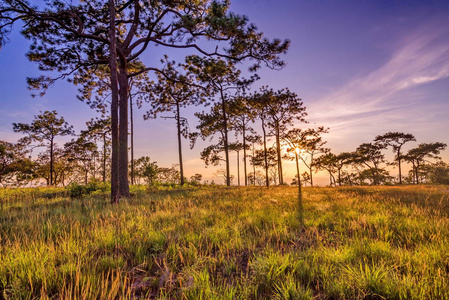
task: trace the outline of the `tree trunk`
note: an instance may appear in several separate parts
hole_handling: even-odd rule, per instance
[[[237,151],[237,166],[238,182],[238,186],[240,186],[240,178],[239,163],[239,151]]]
[[[129,106],[130,114],[130,137],[131,147],[130,151],[131,157],[131,182],[132,186],[135,182],[134,181],[134,137],[133,110],[133,105],[131,92],[130,91],[129,98],[130,104],[129,102],[130,108]]]
[[[54,183],[53,176],[54,169],[53,167],[54,161],[53,155],[54,149],[54,141],[53,136],[50,141],[50,185],[51,187]]]
[[[106,182],[106,161],[107,157],[106,153],[107,149],[106,142],[106,133],[103,133],[103,172],[102,176],[103,182]]]
[[[128,165],[128,98],[129,92],[126,61],[122,59],[118,76],[119,90],[120,99],[119,104],[119,193],[120,197],[130,197],[128,174],[129,170]]]
[[[277,157],[278,163],[277,161],[278,166],[278,170],[279,184],[282,185],[284,184],[283,179],[283,172],[282,167],[281,152],[280,135],[280,131],[278,122],[276,122],[276,142],[277,148],[276,146],[277,153]]]
[[[302,195],[302,191],[300,175],[299,162],[298,155],[295,150],[296,169],[297,173],[298,192],[298,209],[299,217],[302,224],[303,218],[303,210]]]
[[[313,187],[313,154],[311,154],[310,169],[309,167],[310,181],[311,187]]]
[[[338,183],[340,187],[341,185],[341,169],[338,169]]]
[[[183,166],[182,147],[181,130],[180,115],[180,111],[179,102],[176,102],[176,109],[177,107],[176,116],[177,127],[178,147],[179,160],[180,168],[180,172],[181,180],[180,178],[181,186],[185,185],[184,184],[184,173]]]
[[[402,177],[401,168],[401,164],[400,149],[398,149],[397,153],[398,161],[399,177],[399,184],[402,184]]]
[[[269,182],[268,165],[267,153],[266,138],[266,133],[264,120],[262,117],[262,126],[263,134],[264,152],[265,169],[266,181],[266,186],[269,187]]]
[[[224,146],[225,152],[226,172],[226,185],[230,187],[230,171],[228,141],[228,137],[227,118],[226,111],[225,98],[222,90],[220,90],[222,103],[223,122],[224,130]]]
[[[114,0],[109,0],[109,6],[110,22],[109,35],[110,43],[109,47],[110,51],[109,64],[111,75],[110,74],[111,84],[111,142],[112,146],[111,161],[111,203],[118,203],[120,198],[119,191],[119,176],[118,172],[119,168],[119,138],[118,107],[118,91],[117,68],[116,40],[115,23],[115,7]]]
[[[256,183],[256,168],[254,164],[253,165],[253,177],[254,181],[253,184],[255,187]],[[253,142],[252,147],[252,155],[254,158],[255,154],[255,145]]]
[[[417,159],[416,164],[415,170],[416,178],[416,184],[419,184],[419,176],[418,172],[419,168],[419,163]]]
[[[245,124],[243,124],[243,152],[244,170],[244,174],[245,186],[249,185],[248,184],[247,179],[247,171],[246,154],[246,139]]]

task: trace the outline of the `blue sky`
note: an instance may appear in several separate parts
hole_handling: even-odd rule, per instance
[[[329,126],[331,131],[326,137],[329,146],[335,152],[352,151],[361,143],[371,141],[376,135],[391,131],[402,131],[414,134],[419,142],[439,141],[449,143],[449,1],[301,1],[235,0],[231,4],[231,10],[245,15],[269,38],[291,39],[291,45],[288,54],[284,56],[287,65],[282,71],[264,70],[258,72],[262,79],[253,88],[265,85],[278,89],[288,87],[302,98],[309,114],[309,124],[300,126]],[[29,43],[21,37],[16,27],[9,44],[0,51],[0,114],[0,140],[16,141],[21,136],[12,132],[12,122],[29,122],[41,110],[56,110],[79,131],[90,118],[97,115],[76,98],[76,88],[65,82],[59,82],[42,98],[31,98],[26,86],[26,77],[40,74],[35,64],[27,61],[25,56]],[[143,111],[136,111],[136,156],[148,155],[162,166],[168,166],[177,161],[175,128],[171,120],[142,121]],[[198,154],[207,143],[199,143],[193,150],[189,150],[186,142],[184,147],[187,176],[199,173],[210,179],[217,168],[211,167],[205,168]],[[165,53],[159,46],[146,55],[144,60],[155,62]],[[202,108],[190,108],[186,112],[191,128],[197,123],[192,116],[193,112]],[[295,172],[287,166],[286,177],[291,178]],[[182,58],[183,52],[177,51],[172,57],[178,59]],[[442,156],[449,162],[449,155],[447,150]]]

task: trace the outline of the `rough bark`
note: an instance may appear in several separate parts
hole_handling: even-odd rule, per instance
[[[119,191],[119,165],[118,161],[119,155],[119,134],[118,111],[118,91],[117,68],[116,38],[115,27],[115,6],[113,0],[109,0],[110,24],[109,32],[110,46],[109,45],[110,51],[109,64],[111,73],[110,77],[111,81],[111,142],[112,149],[111,158],[111,203],[118,203],[120,198]]]
[[[119,197],[129,197],[130,195],[129,189],[128,168],[128,94],[128,81],[126,69],[127,68],[125,59],[120,62],[120,68],[118,76],[118,81],[120,89],[119,92],[120,99],[119,104],[119,172]]]

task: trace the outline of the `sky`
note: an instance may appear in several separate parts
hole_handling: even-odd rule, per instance
[[[288,88],[302,98],[307,109],[309,123],[294,125],[301,128],[323,126],[329,127],[331,131],[323,137],[334,153],[353,150],[362,143],[371,142],[375,136],[392,130],[414,134],[418,142],[406,144],[405,150],[424,142],[449,142],[449,1],[414,1],[278,0],[232,0],[231,11],[247,16],[267,38],[289,39],[291,44],[287,54],[282,56],[287,66],[281,70],[261,69],[258,73],[261,79],[253,85],[253,91],[265,84],[274,89]],[[30,44],[19,34],[20,28],[15,28],[10,37],[10,41],[0,52],[0,140],[15,142],[21,135],[12,131],[12,122],[30,123],[35,115],[44,110],[55,110],[79,131],[85,128],[85,122],[98,115],[76,98],[77,88],[66,82],[60,81],[50,88],[44,97],[32,98],[26,84],[26,78],[40,75],[36,64],[28,61],[25,55]],[[168,166],[177,162],[176,129],[173,119],[142,120],[146,105],[141,110],[135,110],[135,157],[149,156],[161,166]],[[214,178],[214,173],[222,167],[205,166],[198,153],[209,143],[199,141],[193,150],[188,149],[188,141],[183,144],[186,177],[199,173],[206,179],[221,182],[221,178]],[[147,63],[155,63],[167,52],[172,59],[181,60],[188,52],[171,52],[159,47],[151,49],[142,59]],[[203,107],[187,108],[183,113],[188,118],[191,130],[198,124],[192,114]],[[285,176],[289,183],[295,172],[293,163],[285,162]],[[327,184],[327,175],[318,173],[315,178],[319,184]],[[236,177],[236,157],[231,156],[231,171]],[[444,161],[449,161],[449,149],[442,153]],[[61,138],[58,142],[61,146],[67,139]],[[391,159],[392,155],[388,149],[387,158]],[[244,74],[247,66],[243,63]],[[396,175],[396,169],[390,173]]]

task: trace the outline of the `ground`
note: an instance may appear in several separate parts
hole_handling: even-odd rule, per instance
[[[254,188],[192,187],[181,189],[149,189],[143,186],[133,186],[133,198],[111,206],[106,193],[101,192],[75,199],[68,198],[66,189],[0,189],[0,299],[36,299],[304,299],[449,299],[449,187],[438,186],[304,188],[302,220],[298,211],[297,187]]]

